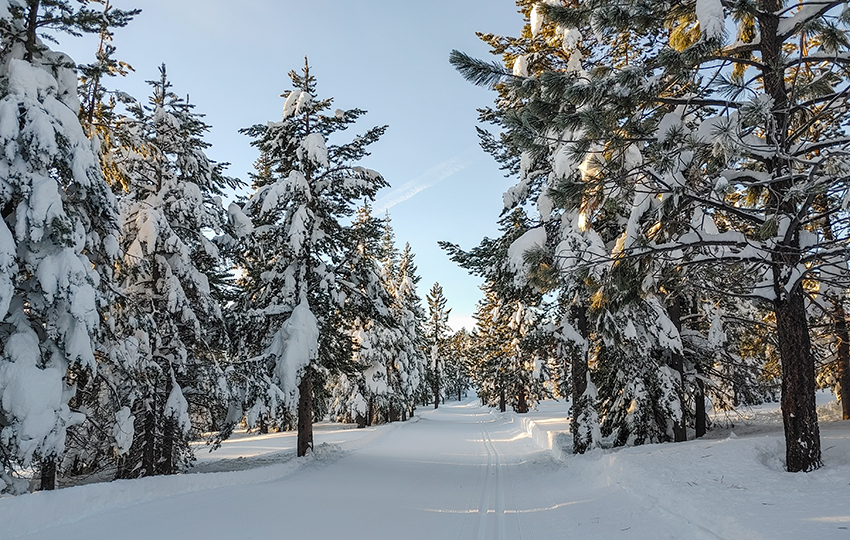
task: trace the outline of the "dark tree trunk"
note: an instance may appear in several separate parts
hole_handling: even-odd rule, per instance
[[[44,491],[55,490],[56,484],[57,468],[55,458],[49,457],[42,460],[40,475],[40,490]]]
[[[297,448],[297,456],[302,457],[306,455],[308,450],[313,448],[313,410],[311,370],[308,368],[304,370],[301,381],[299,385],[298,417]]]
[[[799,234],[801,226],[797,221],[790,228],[772,254],[773,263],[774,307],[782,368],[782,409],[786,443],[786,464],[788,472],[811,471],[822,466],[820,441],[815,402],[815,368],[808,329],[802,284],[787,282],[801,259]],[[766,132],[768,144],[777,148],[781,154],[788,149],[788,121],[789,107],[783,56],[783,39],[779,31],[780,11],[784,5],[783,0],[759,0],[757,18],[761,40],[763,86],[766,94],[773,99],[772,115],[773,127]],[[766,161],[766,169],[777,182],[769,186],[769,204],[779,215],[794,219],[802,215],[795,196],[788,196],[792,187],[786,157],[778,155]]]
[[[791,293],[774,302],[777,324],[777,332],[782,369],[782,408],[786,445],[786,465],[789,472],[812,471],[822,466],[820,441],[815,399],[815,372],[802,289],[796,285]]]
[[[439,390],[439,386],[435,385],[433,389],[434,393],[434,409],[438,409],[439,405],[439,397],[440,399]]]
[[[414,418],[415,408],[415,406],[412,406],[409,410],[409,416],[410,418]]]
[[[458,401],[461,401],[462,399],[462,391],[460,387],[458,389]]]
[[[157,455],[157,415],[158,405],[154,395],[150,408],[144,412],[144,425],[142,457],[142,469],[139,474],[143,477],[152,476],[156,473]]]
[[[172,416],[163,419],[162,443],[157,472],[158,474],[169,475],[174,473],[174,452],[176,428],[176,422]],[[167,378],[165,393],[166,399],[170,394],[173,389],[173,383],[171,379]]]
[[[407,411],[406,407],[401,407],[401,420],[402,422],[406,422],[407,420]]]
[[[398,421],[398,416],[394,405],[390,403],[388,410],[388,420],[390,423]]]
[[[38,20],[38,14],[40,7],[40,0],[28,0],[29,10],[27,18],[26,39],[25,45],[26,51],[24,58],[26,61],[31,62],[36,51],[37,32]]]
[[[362,429],[366,427],[367,425],[366,416],[360,413],[357,413],[355,417],[355,421],[358,429]]]
[[[522,414],[528,413],[527,392],[524,387],[519,390],[517,409],[517,413]]]
[[[678,422],[674,422],[673,429],[675,443],[687,441],[687,422],[685,413],[684,384],[684,360],[682,355],[678,352],[672,352],[670,360],[672,369],[678,373],[679,377],[677,393],[680,403],[681,418]],[[681,320],[681,298],[675,297],[668,309],[668,313],[672,322],[680,334],[682,329]]]
[[[704,383],[702,379],[700,370],[698,368],[696,384],[697,388],[694,400],[695,400],[695,437],[699,438],[705,435],[707,430],[707,419],[705,409],[705,394]]]
[[[584,454],[589,448],[589,442],[575,435],[578,431],[579,417],[583,414],[583,410],[592,404],[586,403],[587,399],[585,395],[588,385],[588,352],[586,347],[580,356],[572,358],[571,365],[572,395],[572,415],[571,430],[574,435],[573,440],[573,450],[575,454]],[[587,340],[589,336],[589,329],[587,317],[587,310],[585,306],[576,305],[571,308],[571,316],[581,337]]]
[[[268,434],[269,432],[269,428],[264,415],[260,415],[258,419],[258,429],[260,434]]]
[[[833,312],[833,318],[835,330],[835,338],[837,342],[837,363],[838,385],[838,394],[842,409],[842,416],[844,420],[850,420],[850,333],[847,326],[846,315],[843,305],[839,302],[835,302],[835,308]]]
[[[369,426],[373,425],[376,421],[375,416],[374,397],[370,397],[367,406],[366,424]]]
[[[505,412],[506,410],[506,393],[504,388],[501,388],[500,391],[499,406],[500,412]]]
[[[159,460],[158,474],[167,475],[174,474],[175,470],[174,453],[176,428],[176,421],[172,418],[166,418],[163,423],[163,429],[161,453]]]

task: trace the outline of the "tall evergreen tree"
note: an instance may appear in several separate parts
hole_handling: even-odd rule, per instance
[[[354,164],[367,155],[367,147],[382,135],[386,127],[376,127],[340,146],[327,143],[330,136],[351,126],[365,112],[358,109],[329,111],[332,99],[315,99],[316,83],[305,60],[303,72],[290,72],[294,89],[286,92],[282,121],[244,129],[264,158],[265,170],[254,176],[254,191],[241,210],[252,220],[254,229],[238,262],[245,272],[241,284],[244,291],[237,304],[236,321],[239,354],[254,366],[253,384],[246,383],[243,399],[248,410],[274,412],[282,408],[298,415],[298,456],[303,456],[312,445],[313,387],[320,388],[327,373],[340,371],[351,361],[352,341],[347,329],[357,316],[385,315],[386,306],[365,292],[376,280],[356,276],[346,262],[356,256],[357,245],[351,227],[343,224],[353,214],[355,202],[372,198],[386,183],[378,173]]]
[[[129,188],[121,203],[123,262],[117,266],[123,297],[115,306],[115,321],[134,342],[132,353],[124,361],[124,373],[118,376],[128,387],[127,404],[134,420],[134,442],[120,462],[119,475],[125,477],[175,473],[178,463],[191,459],[190,438],[190,406],[197,419],[210,405],[208,399],[228,400],[218,359],[228,346],[217,280],[221,259],[218,247],[206,236],[207,231],[221,232],[227,219],[218,194],[231,182],[222,175],[222,165],[210,161],[203,152],[209,145],[201,139],[208,127],[190,104],[174,95],[163,65],[159,80],[149,82],[153,89],[148,105],[135,104],[122,126],[125,145],[116,161]]]
[[[115,200],[104,180],[78,118],[77,80],[70,57],[51,51],[41,40],[42,33],[61,32],[73,34],[96,31],[101,27],[92,23],[99,15],[83,6],[74,10],[69,2],[57,0],[5,0],[0,5],[0,144],[5,150],[0,158],[0,203],[3,218],[0,227],[0,341],[4,344],[0,365],[0,430],[0,463],[5,486],[12,491],[20,487],[13,474],[20,468],[41,461],[42,489],[55,488],[56,464],[65,450],[67,428],[82,421],[84,415],[69,408],[75,385],[84,385],[96,372],[95,341],[103,298],[97,293],[100,277],[95,269],[109,264],[117,253]],[[115,11],[108,20],[113,27],[127,23],[133,13]]]
[[[431,389],[435,409],[437,409],[442,398],[445,385],[443,374],[448,353],[448,342],[450,330],[448,326],[448,320],[451,309],[447,309],[447,300],[443,294],[443,290],[439,283],[435,283],[426,297],[428,304],[428,317],[425,325],[427,349],[428,366],[426,372],[426,378]]]

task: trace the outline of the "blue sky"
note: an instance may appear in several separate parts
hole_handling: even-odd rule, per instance
[[[478,31],[507,35],[518,35],[524,21],[511,0],[431,0],[427,2],[377,0],[245,0],[112,0],[116,8],[143,8],[143,13],[126,28],[115,31],[116,56],[135,67],[135,73],[113,84],[143,101],[149,93],[145,81],[156,78],[158,65],[165,62],[176,93],[188,96],[212,126],[210,158],[231,163],[228,174],[246,179],[256,155],[247,138],[237,133],[240,128],[279,119],[283,102],[279,95],[289,87],[288,71],[301,67],[306,54],[318,81],[318,97],[335,97],[335,107],[369,110],[358,131],[387,123],[390,129],[361,165],[380,171],[392,186],[380,193],[375,205],[377,212],[388,208],[400,247],[411,242],[422,279],[418,291],[423,298],[435,280],[441,283],[452,311],[452,327],[469,326],[481,282],[455,266],[436,245],[442,239],[470,248],[484,236],[497,234],[496,219],[501,209],[501,194],[511,183],[478,146],[476,108],[491,104],[496,94],[465,82],[447,62],[450,50],[458,49],[481,58],[490,58],[487,47],[473,34]],[[96,48],[93,38],[63,39],[58,49],[70,54],[78,63],[89,62]]]

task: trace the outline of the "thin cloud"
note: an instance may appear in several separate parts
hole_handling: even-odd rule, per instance
[[[414,179],[409,181],[376,200],[373,205],[373,210],[377,213],[384,212],[392,207],[409,199],[421,192],[460,172],[470,166],[474,160],[470,157],[471,151],[467,152],[438,164]]]

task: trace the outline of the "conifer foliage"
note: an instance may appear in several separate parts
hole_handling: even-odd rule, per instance
[[[98,292],[99,278],[93,266],[109,262],[118,254],[116,201],[103,179],[95,154],[76,117],[80,106],[73,62],[65,55],[53,52],[40,40],[42,30],[75,33],[97,31],[100,25],[92,24],[99,14],[85,8],[74,9],[70,2],[55,0],[2,0],[0,6],[0,146],[4,149],[0,158],[0,320],[0,339],[3,345],[0,360],[0,442],[0,461],[4,483],[15,491],[14,470],[42,461],[42,487],[54,488],[56,463],[65,449],[67,428],[82,421],[82,415],[69,409],[76,385],[83,386],[96,372],[95,341],[104,304]],[[125,25],[133,13],[113,12],[106,20],[109,25]]]
[[[447,300],[439,283],[435,283],[426,297],[428,304],[428,316],[425,326],[425,334],[427,346],[427,355],[428,363],[426,373],[426,378],[431,390],[435,410],[439,407],[441,400],[445,399],[444,391],[445,383],[444,378],[445,366],[449,353],[449,335],[448,318],[451,310],[447,308]]]
[[[190,458],[189,437],[192,428],[189,405],[201,406],[203,401],[221,392],[223,374],[217,362],[229,346],[216,278],[222,261],[219,249],[206,235],[223,232],[227,218],[218,195],[229,182],[221,173],[222,166],[209,160],[203,150],[209,145],[200,138],[208,128],[190,104],[175,96],[163,65],[158,80],[150,82],[152,94],[147,105],[135,104],[120,126],[124,146],[115,160],[129,188],[120,205],[123,261],[118,265],[117,277],[123,293],[112,314],[123,335],[132,342],[132,353],[119,359],[121,383],[130,385],[127,404],[135,419],[133,446],[121,461],[120,476],[130,477],[173,473],[179,463]],[[224,402],[229,396],[218,396]]]
[[[810,471],[821,466],[819,435],[814,403],[815,365],[804,299],[818,288],[847,287],[842,243],[847,241],[843,205],[847,194],[846,71],[848,11],[838,2],[797,3],[769,0],[729,4],[708,0],[671,5],[667,2],[609,2],[586,0],[532,4],[523,0],[518,3],[531,22],[517,41],[485,35],[512,70],[453,52],[452,62],[472,82],[495,86],[501,96],[498,107],[481,116],[506,128],[501,137],[484,139],[509,168],[520,175],[520,183],[506,195],[506,207],[536,200],[544,222],[552,209],[573,237],[548,244],[549,260],[557,264],[564,285],[580,276],[589,290],[566,299],[589,316],[589,336],[601,341],[595,363],[602,380],[600,406],[611,408],[605,418],[626,404],[645,418],[622,416],[630,440],[663,437],[665,421],[646,424],[665,417],[677,426],[685,416],[683,393],[689,372],[700,367],[682,362],[682,327],[676,303],[701,304],[682,284],[698,277],[708,289],[736,295],[772,310],[782,372],[782,406],[786,436],[786,463],[789,471]],[[639,368],[618,381],[624,365]],[[709,318],[709,310],[698,308],[697,317]],[[735,40],[725,31],[737,25]],[[820,234],[827,219],[831,234]]]
[[[282,410],[298,418],[298,455],[304,455],[312,445],[313,388],[322,386],[328,373],[342,370],[351,359],[352,341],[346,326],[358,318],[387,315],[387,306],[372,285],[381,281],[374,268],[365,276],[346,262],[356,257],[358,246],[351,227],[343,222],[353,214],[356,202],[372,198],[386,183],[379,173],[355,164],[368,154],[367,147],[381,137],[386,127],[376,127],[344,144],[332,144],[332,136],[347,128],[365,113],[359,109],[330,111],[332,99],[316,99],[316,82],[306,61],[302,73],[290,72],[294,90],[286,91],[282,120],[245,129],[262,156],[265,167],[254,176],[254,192],[237,213],[251,218],[253,230],[246,240],[246,247],[237,262],[245,271],[240,285],[244,290],[234,314],[238,350],[254,367],[250,376],[246,376],[243,400],[250,421],[262,414],[278,416]]]

